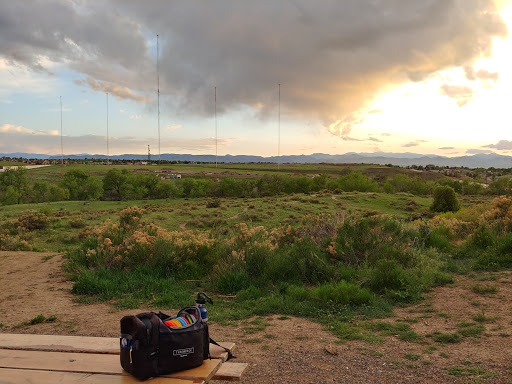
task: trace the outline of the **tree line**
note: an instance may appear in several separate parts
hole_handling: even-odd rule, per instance
[[[0,174],[0,204],[5,205],[72,200],[122,200],[155,199],[186,197],[259,197],[298,193],[310,193],[326,190],[337,193],[358,191],[362,192],[409,193],[416,195],[431,196],[438,186],[450,186],[457,194],[464,195],[512,195],[512,181],[505,177],[497,179],[487,187],[468,178],[461,181],[448,178],[444,178],[437,181],[424,180],[419,177],[411,177],[405,174],[397,174],[382,181],[378,182],[359,172],[354,172],[335,178],[330,178],[325,174],[314,177],[301,176],[271,175],[255,178],[243,178],[225,177],[217,181],[213,179],[189,177],[176,180],[163,180],[153,173],[138,174],[130,172],[126,169],[112,168],[102,177],[97,177],[79,169],[70,170],[53,182],[31,180],[26,169],[20,167],[16,169],[7,169]]]

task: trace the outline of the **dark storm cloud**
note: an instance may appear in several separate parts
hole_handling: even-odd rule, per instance
[[[107,83],[127,88],[136,94],[155,91],[155,33],[160,35],[161,48],[160,63],[162,96],[179,112],[212,115],[213,86],[217,86],[218,113],[257,105],[261,117],[275,116],[277,112],[277,90],[280,82],[282,111],[292,117],[318,117],[328,126],[361,110],[379,91],[408,80],[421,80],[440,70],[457,66],[470,66],[477,58],[490,56],[493,36],[505,36],[507,31],[491,0],[347,0],[233,1],[112,0],[107,2],[50,0],[46,1],[25,0],[0,2],[0,57],[39,71],[45,70],[43,57],[62,63],[96,82]]]
[[[482,147],[485,148],[492,148],[500,150],[512,150],[512,141],[504,140],[500,140],[499,142],[495,144],[490,144]]]

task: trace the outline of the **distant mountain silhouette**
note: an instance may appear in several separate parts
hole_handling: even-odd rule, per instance
[[[404,167],[409,166],[424,166],[428,165],[475,168],[512,168],[512,157],[495,154],[478,154],[470,156],[448,157],[433,155],[423,155],[412,153],[387,153],[383,152],[373,153],[355,153],[351,152],[341,155],[334,155],[319,153],[308,155],[296,155],[267,157],[246,155],[226,155],[217,157],[218,163],[328,163],[342,164],[351,163],[378,164],[390,164]],[[161,160],[170,161],[209,162],[215,162],[217,158],[213,155],[171,154],[161,154]],[[4,157],[34,159],[59,159],[62,157],[39,154],[19,153],[0,154]],[[143,161],[147,160],[147,155],[125,154],[121,155],[110,156],[110,159],[121,160],[134,160]],[[107,159],[106,155],[92,154],[75,154],[63,156],[67,159]],[[158,158],[155,154],[150,158],[154,161]]]

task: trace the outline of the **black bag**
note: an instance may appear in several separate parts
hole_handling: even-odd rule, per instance
[[[152,312],[142,313],[135,316],[126,316],[121,319],[120,358],[123,369],[137,378],[142,380],[153,377],[200,366],[205,358],[209,358],[209,338],[207,325],[202,322],[199,310],[195,305],[181,310],[176,317],[189,316],[195,317],[195,322],[182,327],[169,327],[163,322],[174,318],[161,313],[157,314]]]

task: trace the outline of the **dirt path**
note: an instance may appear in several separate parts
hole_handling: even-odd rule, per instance
[[[237,361],[251,363],[243,382],[247,384],[278,383],[512,383],[512,271],[493,274],[493,281],[481,281],[467,277],[460,278],[453,286],[439,288],[432,292],[426,301],[417,305],[397,309],[393,318],[384,320],[393,323],[399,322],[410,324],[413,330],[422,336],[422,343],[405,342],[394,336],[388,336],[382,344],[371,344],[358,341],[339,344],[333,335],[323,330],[321,325],[306,320],[275,315],[242,322],[236,326],[222,327],[212,323],[211,334],[216,339],[237,342]],[[107,304],[84,305],[75,303],[70,292],[71,285],[60,270],[62,255],[24,252],[0,252],[0,332],[102,336],[118,337],[120,318],[126,314],[133,314],[149,309],[157,310],[163,308],[142,308],[135,310],[117,311]],[[485,329],[481,335],[464,337],[460,342],[449,344],[437,344],[428,335],[436,332],[453,333],[461,329],[462,322],[480,324],[473,319],[478,318]],[[55,316],[57,321],[31,325],[21,325],[41,314],[47,318]],[[475,292],[475,285],[495,287],[497,291],[484,294]]]

